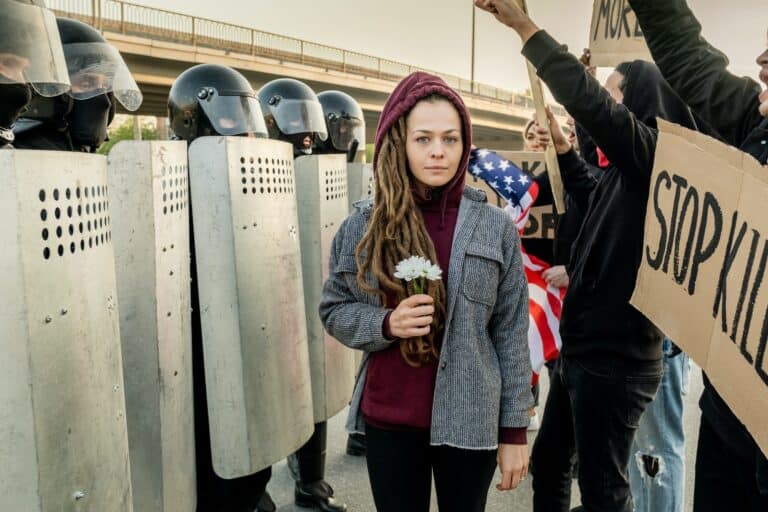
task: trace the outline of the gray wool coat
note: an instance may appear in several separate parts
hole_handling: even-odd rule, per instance
[[[523,268],[518,233],[512,220],[503,210],[487,204],[485,192],[467,187],[461,200],[447,277],[446,319],[432,410],[431,444],[478,450],[497,448],[499,427],[527,427],[529,420],[528,411],[533,404],[530,386],[532,371],[527,340],[528,322],[528,290]],[[345,345],[364,352],[351,400],[347,429],[352,432],[364,432],[364,423],[360,407],[370,353],[386,349],[393,342],[383,337],[382,326],[388,309],[382,307],[378,297],[361,291],[356,281],[357,267],[354,252],[359,241],[365,233],[372,209],[371,200],[356,203],[357,210],[344,221],[336,234],[331,248],[329,277],[323,288],[319,312],[327,332]],[[369,282],[376,284],[369,274]]]

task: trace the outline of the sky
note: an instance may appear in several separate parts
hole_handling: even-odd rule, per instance
[[[471,74],[473,0],[253,0],[246,2],[239,0],[133,0],[137,3],[250,27],[368,54],[466,78]],[[768,11],[763,0],[687,0],[703,26],[705,37],[730,57],[732,72],[756,78],[758,69],[754,59],[765,49]],[[528,86],[528,78],[520,51],[521,45],[516,34],[486,13],[478,11],[476,15],[475,46],[475,79],[480,82],[515,91],[524,91]],[[587,43],[593,0],[527,0],[532,20],[579,55]]]

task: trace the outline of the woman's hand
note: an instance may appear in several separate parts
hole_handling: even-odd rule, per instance
[[[518,4],[516,0],[475,0],[475,6],[492,14],[502,23],[514,29],[519,35],[524,45],[532,35],[539,30],[538,28]]]
[[[569,278],[565,266],[561,265],[555,266],[546,269],[542,274],[542,276],[548,284],[557,288],[566,288],[569,283]]]
[[[497,461],[499,469],[502,475],[501,483],[496,486],[497,490],[502,491],[506,491],[517,488],[521,481],[527,476],[529,461],[528,449],[527,445],[499,444],[497,455]]]
[[[395,338],[404,339],[425,336],[429,334],[434,312],[434,301],[432,297],[422,294],[411,296],[401,301],[389,317],[389,331]]]

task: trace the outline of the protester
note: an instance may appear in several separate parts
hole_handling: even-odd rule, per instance
[[[523,54],[531,61],[556,98],[590,134],[607,165],[588,200],[588,208],[580,236],[574,247],[570,288],[565,301],[561,323],[563,380],[573,412],[574,440],[580,464],[579,483],[585,510],[631,511],[633,507],[627,473],[633,438],[643,411],[655,393],[661,377],[662,335],[649,321],[629,304],[642,254],[643,226],[657,137],[656,116],[695,130],[698,126],[691,111],[667,85],[654,65],[640,61],[631,62],[609,76],[605,91],[566,50],[533,23],[512,0],[479,0],[475,3],[518,32],[524,44]],[[577,158],[558,126],[551,121],[553,136],[567,189],[575,177],[588,182],[584,163]],[[535,500],[540,496],[561,501],[561,509],[554,505],[547,510],[567,510],[563,472],[546,466],[534,479]]]
[[[460,97],[439,78],[419,71],[405,78],[395,89],[383,109],[375,139],[374,164],[376,175],[375,201],[363,204],[341,226],[332,245],[329,276],[324,288],[319,311],[328,332],[341,342],[364,353],[351,404],[348,430],[366,433],[368,443],[367,464],[375,503],[378,512],[429,511],[432,473],[440,511],[482,512],[497,462],[502,474],[499,490],[515,489],[527,472],[526,426],[532,398],[529,391],[531,369],[527,344],[528,293],[521,262],[517,230],[512,220],[501,210],[487,204],[484,193],[464,185],[471,143],[471,125],[468,111]],[[411,256],[420,256],[439,266],[425,283],[423,293],[395,277],[396,265]]]
[[[733,76],[727,69],[729,62],[724,54],[711,46],[701,35],[701,26],[684,0],[630,0],[652,54],[667,82],[700,117],[726,142],[750,154],[763,164],[768,162],[768,92],[751,78]],[[702,414],[696,460],[694,507],[695,512],[721,511],[727,509],[750,511],[768,510],[768,461],[747,430],[720,396],[705,375],[704,382],[705,388],[700,401]],[[761,81],[768,87],[768,49],[757,57]]]
[[[630,484],[635,504],[635,512],[653,512],[662,510],[672,512],[682,512],[685,498],[685,435],[683,423],[683,400],[689,386],[690,364],[688,356],[677,347],[669,338],[665,338],[662,346],[664,374],[657,394],[642,416],[632,450],[632,458],[629,465]]]
[[[531,238],[522,242],[525,251],[552,266],[554,259],[554,245],[552,240],[544,238]],[[536,125],[535,114],[525,127],[523,133],[523,150],[530,152],[545,152],[546,146],[539,143],[536,133]],[[540,195],[536,200],[536,206],[547,205],[553,205],[553,199],[548,175],[543,173],[533,178],[539,185]],[[528,431],[537,431],[540,427],[540,417],[536,409],[540,402],[540,387],[538,378],[531,388],[535,403],[529,412],[530,420]],[[560,280],[557,284],[561,288],[567,287],[567,276],[562,265],[556,268],[550,267],[543,272],[547,275],[556,273]],[[565,275],[564,281],[562,275]]]

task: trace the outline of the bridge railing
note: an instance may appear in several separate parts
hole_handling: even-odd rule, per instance
[[[427,71],[443,78],[453,88],[465,94],[530,108],[534,107],[532,99],[523,95],[449,74],[427,70],[406,64],[334,47],[246,27],[118,0],[48,0],[46,4],[58,14],[79,19],[105,31],[151,38],[176,43],[217,49],[311,65],[364,76],[396,81],[414,71]],[[558,115],[566,115],[561,107],[553,107]]]

